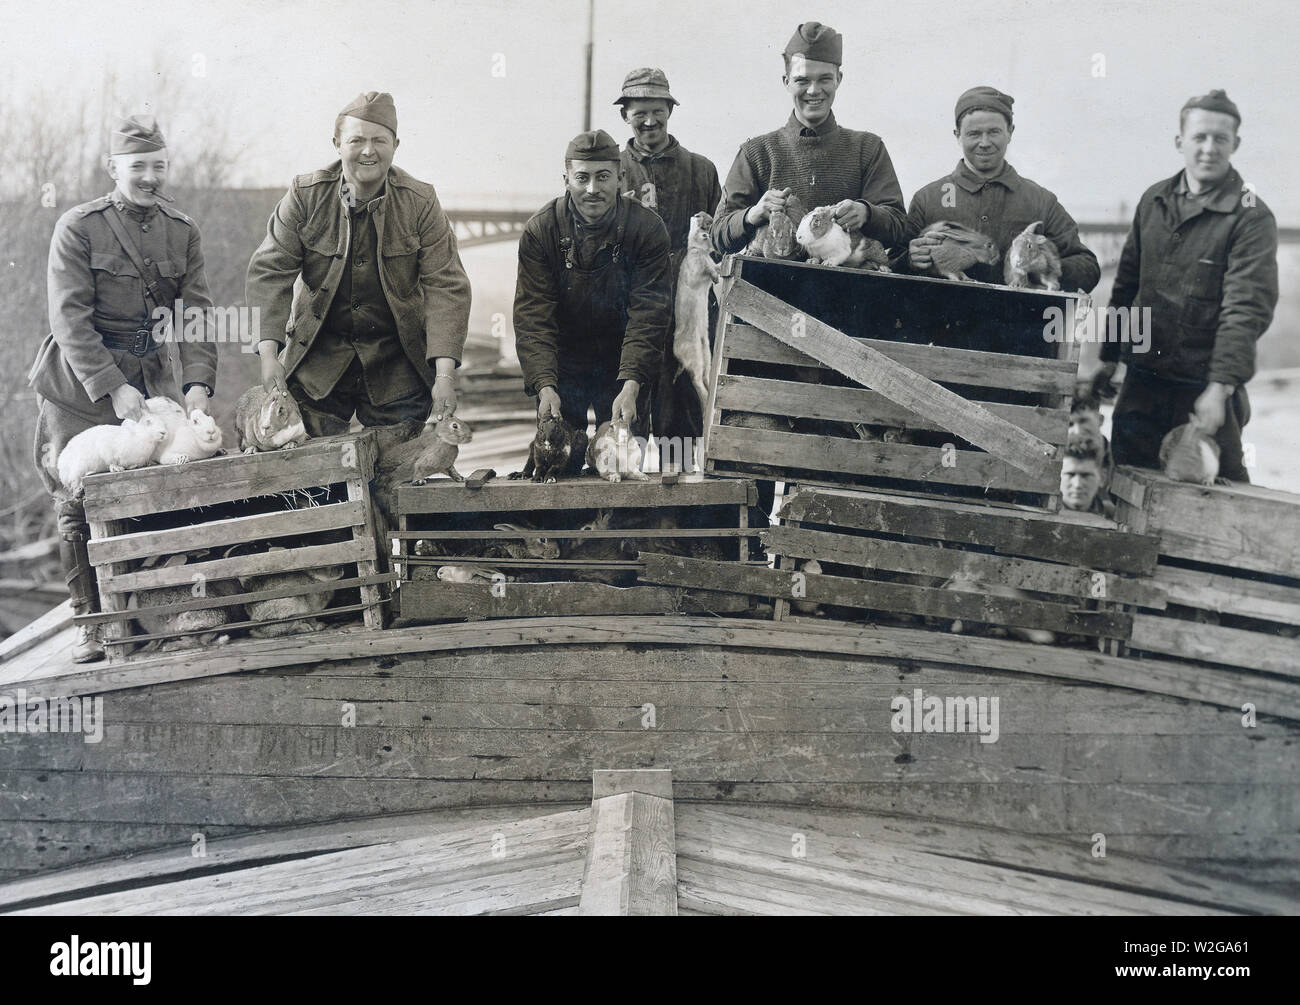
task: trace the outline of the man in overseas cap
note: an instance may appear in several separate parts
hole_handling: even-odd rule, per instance
[[[965,91],[956,101],[954,133],[963,156],[951,173],[921,188],[914,196],[907,216],[905,236],[909,246],[904,265],[915,273],[931,272],[930,248],[940,240],[934,236],[920,236],[927,226],[942,220],[951,220],[992,238],[1004,258],[1014,237],[1035,221],[1042,221],[1041,232],[1053,242],[1061,257],[1063,289],[1090,292],[1100,279],[1100,267],[1095,255],[1080,242],[1077,225],[1052,192],[1021,176],[1005,159],[1014,129],[1011,96],[989,86],[976,86]],[[995,265],[977,264],[966,270],[973,280],[992,283],[1005,282],[1001,258]]]
[[[399,139],[392,95],[371,90],[355,97],[335,118],[333,142],[340,159],[320,170],[297,176],[269,220],[267,235],[250,260],[247,278],[247,302],[261,309],[264,339],[259,345],[264,385],[286,387],[300,406],[307,432],[314,437],[346,432],[354,413],[363,426],[404,424],[412,436],[432,413],[435,421],[456,411],[455,374],[467,335],[471,293],[452,230],[432,187],[392,165]],[[305,288],[295,298],[294,283],[300,277]]]
[[[88,528],[81,498],[71,498],[57,477],[57,458],[70,438],[90,427],[139,417],[145,397],[183,398],[186,409],[207,412],[216,377],[217,343],[198,228],[188,216],[173,207],[164,191],[169,160],[165,139],[152,116],[134,115],[118,122],[111,132],[107,168],[116,185],[111,193],[66,211],[57,222],[50,247],[47,282],[50,328],[28,376],[38,403],[35,450],[38,473],[55,501],[61,558],[75,614],[87,614],[99,611],[96,577],[87,555]],[[79,625],[72,660],[81,663],[104,657],[93,629]],[[178,343],[182,388],[177,387],[171,356],[165,346],[168,340]],[[170,317],[176,301],[197,309],[198,321]]]
[[[528,222],[521,237],[514,314],[516,345],[528,394],[539,396],[538,417],[556,414],[580,431],[587,428],[588,407],[594,409],[597,425],[612,418],[626,422],[635,436],[646,436],[650,391],[661,369],[670,310],[669,239],[663,223],[653,211],[620,194],[620,149],[603,129],[578,134],[568,145],[564,159],[566,192],[539,211]]]
[[[782,81],[793,100],[793,112],[783,128],[744,142],[724,183],[724,194],[713,223],[713,243],[719,253],[742,252],[773,210],[784,210],[788,195],[795,194],[807,210],[824,205],[836,206],[835,219],[849,230],[856,228],[887,246],[897,244],[903,236],[904,201],[892,164],[881,138],[873,134],[839,127],[831,109],[842,78],[842,36],[831,28],[813,21],[799,25],[784,51],[785,72]]]
[[[686,150],[666,129],[677,100],[671,95],[666,75],[658,68],[639,68],[627,73],[618,100],[624,120],[633,132],[621,154],[624,187],[641,205],[656,212],[666,225],[670,244],[670,310],[675,301],[676,279],[686,248],[692,215],[713,212],[722,195],[715,164],[703,156]],[[653,432],[660,440],[661,458],[666,444],[682,445],[703,435],[703,417],[687,374],[677,375],[677,362],[671,350],[675,327],[671,323],[652,401]],[[679,450],[676,455],[685,458],[690,451]]]
[[[1143,321],[1142,311],[1149,308],[1149,333],[1143,341],[1105,341],[1101,347],[1102,367],[1083,390],[1101,391],[1108,386],[1120,360],[1128,365],[1113,415],[1112,446],[1115,463],[1157,468],[1162,437],[1194,414],[1199,425],[1217,438],[1221,477],[1248,483],[1240,434],[1250,415],[1245,385],[1254,374],[1256,343],[1270,325],[1278,298],[1277,229],[1273,214],[1229,162],[1240,145],[1240,112],[1223,90],[1213,90],[1184,103],[1175,145],[1184,157],[1184,170],[1148,189],[1141,198],[1119,264],[1109,306],[1131,313],[1129,329]]]

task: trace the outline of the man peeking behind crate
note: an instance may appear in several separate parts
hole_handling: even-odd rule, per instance
[[[186,410],[207,412],[217,373],[216,333],[208,329],[212,313],[198,228],[188,216],[171,206],[165,188],[169,163],[167,144],[152,115],[122,119],[112,133],[107,167],[115,183],[112,193],[68,210],[57,222],[51,242],[47,280],[50,330],[28,375],[38,403],[35,449],[38,473],[56,503],[60,553],[74,614],[90,614],[99,610],[96,576],[87,556],[88,528],[82,499],[70,497],[57,478],[56,460],[71,437],[93,426],[139,417],[146,396],[178,398],[173,362],[165,345],[169,339],[177,342]],[[169,330],[162,321],[177,300],[203,311],[205,339],[180,339],[180,317]],[[105,654],[91,626],[79,625],[71,659],[77,664],[102,659]]]
[[[588,408],[594,409],[596,425],[611,419],[625,423],[635,437],[647,435],[651,389],[660,372],[670,316],[670,261],[668,232],[657,213],[620,194],[620,150],[604,129],[580,133],[569,144],[563,157],[566,192],[529,219],[519,243],[514,318],[516,345],[527,393],[538,397],[538,419],[554,413],[579,430],[586,429]]]
[[[1109,307],[1130,311],[1129,331],[1142,322],[1148,331],[1143,340],[1105,341],[1101,347],[1102,366],[1085,389],[1097,394],[1108,388],[1119,360],[1128,365],[1112,418],[1112,447],[1115,463],[1158,468],[1162,438],[1191,415],[1219,443],[1219,475],[1232,481],[1249,482],[1240,437],[1251,412],[1244,385],[1254,375],[1256,343],[1270,325],[1278,298],[1277,229],[1273,214],[1230,163],[1240,144],[1240,111],[1223,90],[1215,90],[1184,103],[1175,144],[1184,159],[1184,170],[1146,190],[1141,199],[1118,266]]]
[[[451,226],[432,187],[392,165],[398,145],[396,108],[390,94],[371,91],[359,95],[336,116],[332,141],[340,158],[326,168],[296,177],[269,220],[266,236],[247,266],[247,301],[262,312],[262,339],[258,345],[264,385],[286,387],[297,402],[311,437],[346,433],[354,413],[362,426],[421,424],[433,413],[435,420],[454,413],[457,404],[454,377],[467,335],[471,293]],[[306,294],[294,299],[294,283],[301,276]]]
[[[989,86],[976,86],[965,91],[956,101],[954,134],[963,155],[951,173],[921,188],[914,196],[907,216],[905,237],[908,244],[905,266],[914,273],[929,273],[933,265],[929,250],[942,239],[921,233],[932,224],[945,220],[955,222],[992,239],[1003,259],[1014,238],[1037,220],[1042,222],[1041,231],[1060,253],[1062,289],[1090,292],[1101,278],[1097,257],[1080,242],[1077,224],[1053,193],[1021,175],[1005,159],[1013,134],[1013,97]],[[1001,260],[994,264],[979,262],[967,267],[966,273],[976,281],[1001,284],[1005,279]]]

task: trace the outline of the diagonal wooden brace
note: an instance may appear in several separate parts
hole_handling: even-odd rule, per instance
[[[1056,447],[910,369],[811,316],[793,310],[787,303],[741,279],[736,282],[726,297],[723,309],[785,344],[830,367],[947,430],[958,431],[961,437],[1027,474],[1046,476],[1055,474]]]

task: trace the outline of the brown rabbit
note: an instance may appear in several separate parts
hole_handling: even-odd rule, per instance
[[[995,265],[1001,256],[994,241],[987,236],[951,221],[938,221],[922,230],[922,236],[931,235],[941,237],[941,243],[932,247],[930,252],[935,271],[945,278],[956,281],[972,281],[965,270],[977,264]]]
[[[1035,221],[1013,239],[1005,260],[1005,274],[1006,284],[1015,287],[1028,287],[1035,286],[1049,290],[1060,290],[1061,265],[1059,253],[1050,238],[1035,231],[1042,226],[1042,221]]]
[[[423,485],[435,474],[445,474],[454,481],[461,482],[465,480],[454,467],[460,445],[472,441],[473,430],[467,423],[452,416],[446,416],[434,425],[432,436],[420,438],[424,441],[424,448],[414,462],[412,472],[412,484]]]
[[[794,260],[803,257],[803,251],[796,239],[797,230],[806,212],[799,199],[787,189],[786,207],[785,211],[775,211],[757,230],[755,237],[745,249],[745,255],[782,260]]]

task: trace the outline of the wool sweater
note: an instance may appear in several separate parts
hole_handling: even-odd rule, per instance
[[[898,244],[904,234],[905,208],[902,193],[891,161],[881,138],[873,133],[841,128],[832,113],[817,127],[806,127],[792,114],[783,128],[746,141],[741,147],[726,180],[712,231],[713,245],[720,254],[741,252],[754,237],[758,228],[745,221],[745,214],[768,189],[789,187],[807,209],[836,204],[846,199],[865,203],[869,213],[862,231],[887,246]]]

